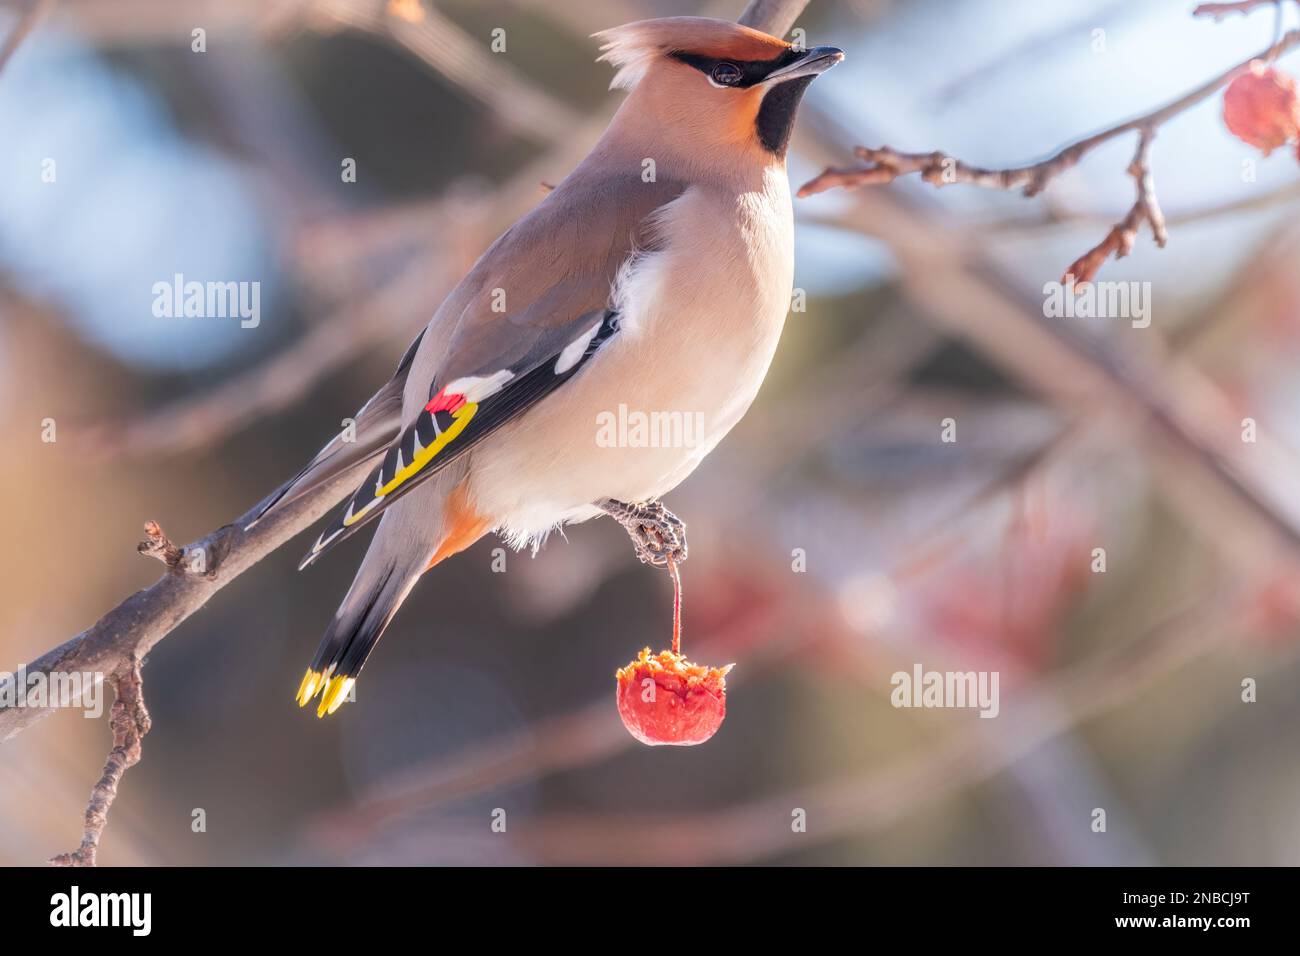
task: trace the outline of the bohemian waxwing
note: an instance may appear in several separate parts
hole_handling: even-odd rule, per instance
[[[608,513],[627,527],[642,560],[659,566],[685,557],[684,526],[657,501],[686,478],[747,411],[766,375],[789,307],[793,280],[792,211],[784,156],[798,104],[810,80],[844,58],[834,47],[800,50],[776,38],[723,20],[685,17],[638,21],[596,35],[627,97],[590,154],[532,210],[494,242],[439,308],[400,362],[394,377],[357,413],[352,441],[337,437],[261,508],[259,515],[367,460],[374,469],[302,561],[304,567],[371,519],[382,516],[368,552],[299,689],[301,706],[321,692],[318,716],[339,708],[383,631],[422,573],[494,530],[515,547],[536,547],[556,528]],[[703,424],[692,442],[598,442],[597,422],[621,407],[647,413],[679,413]]]

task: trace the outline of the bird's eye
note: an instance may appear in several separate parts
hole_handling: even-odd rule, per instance
[[[743,77],[743,71],[733,63],[720,63],[713,68],[711,75],[712,80],[717,84],[723,86],[732,86],[740,82]]]

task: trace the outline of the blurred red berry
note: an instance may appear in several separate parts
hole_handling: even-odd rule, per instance
[[[695,745],[709,739],[720,727],[725,717],[725,676],[731,667],[713,668],[690,663],[684,656],[668,650],[652,656],[649,648],[644,648],[634,662],[616,672],[616,697],[618,709],[624,724],[633,737],[648,745]]]
[[[1297,96],[1297,86],[1294,77],[1266,65],[1261,61],[1253,61],[1249,70],[1231,83],[1224,94],[1224,120],[1229,130],[1239,139],[1262,150],[1266,155],[1300,135],[1300,100]]]
[[[1297,566],[1287,563],[1275,572],[1254,582],[1254,589],[1245,596],[1242,620],[1247,631],[1266,641],[1274,641],[1281,638],[1293,638],[1300,626],[1300,589],[1297,585]]]

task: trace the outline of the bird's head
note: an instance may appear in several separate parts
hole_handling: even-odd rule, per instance
[[[696,17],[677,17],[639,21],[595,34],[602,43],[600,56],[618,69],[611,86],[632,90],[640,121],[656,124],[665,136],[688,137],[700,149],[732,148],[753,150],[771,157],[784,158],[798,103],[811,80],[844,58],[841,50],[833,47],[798,48],[776,37],[725,20]]]

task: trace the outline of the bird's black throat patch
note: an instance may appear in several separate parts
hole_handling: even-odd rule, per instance
[[[756,119],[756,131],[762,145],[774,154],[784,155],[787,149],[799,103],[814,76],[803,76],[778,84],[765,94]]]

